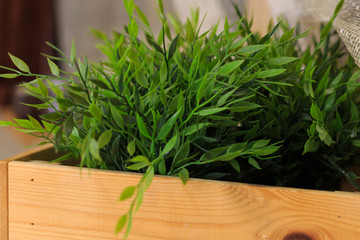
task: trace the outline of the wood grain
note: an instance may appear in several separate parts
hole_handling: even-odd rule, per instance
[[[330,192],[271,187],[254,186],[245,184],[191,179],[185,187],[178,178],[157,176],[146,193],[142,207],[135,215],[130,240],[144,239],[181,240],[241,239],[248,240],[336,240],[340,239],[353,240],[360,238],[360,195],[355,193]],[[118,218],[128,210],[129,202],[117,202],[120,192],[127,186],[136,184],[142,175],[107,171],[83,169],[81,176],[78,168],[37,163],[15,161],[9,164],[9,240],[42,240],[122,239],[122,236],[115,238],[114,231]]]
[[[0,240],[8,240],[8,213],[7,208],[8,204],[7,203],[8,199],[7,192],[7,162],[5,161],[0,161]]]
[[[14,156],[6,159],[0,160],[0,240],[8,240],[8,163],[16,160],[21,161],[25,161],[35,159],[43,160],[47,159],[52,156],[57,156],[54,151],[53,147],[50,143],[50,145],[45,145],[34,148]]]

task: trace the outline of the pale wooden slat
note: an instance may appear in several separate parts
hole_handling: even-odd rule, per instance
[[[60,155],[60,154],[55,153],[54,149],[52,144],[48,144],[46,145],[38,146],[22,153],[18,154],[6,159],[0,160],[0,240],[8,240],[8,163],[14,161],[27,161],[36,159],[39,160],[44,160],[53,158]]]
[[[7,192],[7,162],[5,161],[0,161],[0,240],[8,240],[8,218],[7,203],[8,199]]]
[[[213,239],[280,240],[309,240],[360,239],[360,195],[351,193],[313,191],[271,187],[252,186],[244,184],[191,179],[184,188],[179,179],[170,177],[156,177],[147,192],[141,209],[135,215],[130,240],[142,239],[186,239],[209,240]],[[49,240],[66,239],[70,240],[95,239],[115,239],[114,230],[117,219],[128,209],[129,202],[121,203],[117,201],[119,194],[124,187],[136,184],[140,177],[138,174],[129,174],[95,170],[88,171],[84,169],[81,177],[76,167],[52,166],[48,164],[17,162],[9,163],[9,232],[11,240],[36,239]]]

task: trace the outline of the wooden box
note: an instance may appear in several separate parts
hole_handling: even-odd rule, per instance
[[[360,195],[355,193],[317,191],[274,187],[256,186],[238,183],[192,179],[184,186],[178,178],[159,176],[154,178],[153,183],[145,194],[144,201],[139,211],[135,214],[131,233],[129,239],[136,240],[150,239],[155,240],[233,240],[351,240],[360,239]],[[124,188],[137,183],[142,175],[108,171],[83,169],[81,174],[79,168],[52,164],[37,161],[33,162],[27,160],[45,160],[55,156],[51,147],[45,146],[39,149],[0,162],[0,240],[87,240],[97,239],[101,240],[122,239],[123,235],[115,236],[114,231],[118,218],[128,210],[130,201],[118,202],[119,195]]]

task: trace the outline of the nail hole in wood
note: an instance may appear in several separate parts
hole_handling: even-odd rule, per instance
[[[31,181],[34,181],[34,179],[31,179]]]
[[[283,240],[314,240],[314,239],[305,233],[299,232],[293,232],[295,233],[290,233],[283,238]]]
[[[31,223],[31,225],[34,225],[34,223]]]

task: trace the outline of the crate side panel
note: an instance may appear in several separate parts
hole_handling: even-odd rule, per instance
[[[130,240],[144,239],[181,240],[193,239],[204,240],[215,239],[280,240],[303,239],[312,240],[357,239],[360,234],[360,195],[351,193],[327,192],[282,188],[254,186],[243,184],[191,179],[185,187],[178,178],[166,177],[156,177],[145,195],[143,204],[134,217]],[[83,169],[81,175],[78,168],[35,163],[13,162],[9,164],[9,235],[11,240],[30,239],[54,240],[61,239],[77,240],[88,239],[117,239],[114,234],[115,225],[119,217],[127,211],[130,202],[118,202],[119,195],[124,188],[130,185],[135,185],[141,176],[137,174],[129,174]]]
[[[7,181],[8,181],[7,176],[7,166],[8,162],[6,161],[0,161],[0,240],[8,240],[8,195],[7,188],[8,190]]]

